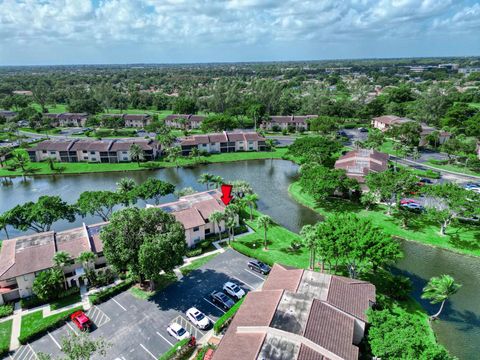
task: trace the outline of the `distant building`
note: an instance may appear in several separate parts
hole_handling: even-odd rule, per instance
[[[118,139],[102,140],[86,140],[75,139],[71,140],[47,140],[39,143],[28,151],[31,161],[37,162],[42,161],[48,158],[54,158],[58,161],[63,162],[96,162],[107,163],[128,162],[132,160],[130,156],[130,147],[134,144],[140,146],[143,151],[143,158],[147,161],[157,158],[160,152],[160,147],[158,143],[152,140],[145,139],[125,140]]]
[[[262,128],[267,130],[271,130],[277,127],[284,131],[290,127],[293,128],[297,131],[301,129],[306,130],[308,129],[308,120],[318,117],[317,115],[312,115],[298,116],[293,115],[289,116],[272,116],[266,121],[262,124]]]
[[[178,201],[173,202],[156,206],[150,205],[146,207],[157,207],[168,213],[172,214],[184,227],[186,240],[188,247],[193,247],[199,242],[205,239],[207,236],[216,234],[226,231],[224,219],[218,224],[214,224],[209,221],[209,216],[215,211],[224,212],[225,206],[221,199],[222,194],[217,190],[211,190],[209,191],[197,193],[180,197]],[[239,220],[237,216],[237,226]]]
[[[10,121],[17,116],[17,113],[13,111],[5,110],[0,110],[0,117],[2,117],[6,119],[8,121]]]
[[[360,183],[364,183],[366,175],[371,172],[381,172],[387,170],[389,155],[372,149],[359,149],[357,150],[349,151],[335,162],[335,169],[344,169],[348,177],[356,179]]]
[[[121,119],[125,127],[144,128],[152,123],[152,116],[148,114],[104,114],[102,117],[102,121],[108,118],[116,118]]]
[[[88,226],[84,224],[82,227],[60,232],[53,231],[29,235],[3,241],[0,251],[0,304],[31,296],[33,282],[38,273],[53,267],[53,256],[60,251],[65,251],[72,257],[73,262],[63,267],[63,272],[66,278],[67,286],[80,286],[82,282],[81,277],[86,273],[82,263],[76,260],[82,252],[90,251],[97,255],[94,265],[95,269],[102,268],[106,266],[103,254],[103,246],[99,237],[100,228],[105,224],[100,224]]]
[[[26,90],[14,90],[16,91],[12,91],[12,94],[16,95],[29,96],[33,96],[33,95],[32,91]]]
[[[194,135],[181,139],[180,144],[183,155],[187,155],[191,152],[193,148],[210,153],[218,153],[242,151],[265,151],[266,147],[265,138],[260,136],[255,132],[228,132],[224,131],[223,133],[216,133],[200,135]]]
[[[167,116],[164,120],[166,126],[174,128],[183,129],[196,129],[200,128],[201,124],[206,117],[201,115],[183,114],[172,114]]]
[[[375,303],[376,293],[375,286],[367,282],[308,270],[297,269],[275,264],[272,269],[261,290],[248,292],[244,301],[233,319],[213,356],[213,360],[256,360],[260,359],[277,360],[287,359],[292,360],[358,360],[360,354],[359,345],[364,336],[367,319],[366,311]]]
[[[69,127],[85,127],[88,117],[88,113],[61,113],[57,114],[49,113],[44,113],[42,117],[48,118],[52,120],[52,126]]]
[[[480,72],[480,67],[471,67],[467,68],[460,68],[459,67],[458,72],[462,74],[467,75],[472,74],[470,73]]]

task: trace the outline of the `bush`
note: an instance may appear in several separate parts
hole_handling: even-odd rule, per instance
[[[216,348],[216,346],[212,344],[208,344],[204,346],[198,352],[195,359],[198,360],[203,360],[206,353],[209,349],[211,349],[215,350]]]
[[[236,313],[243,302],[245,298],[245,297],[239,301],[215,322],[213,329],[214,329],[214,333],[217,335],[222,331],[224,327],[228,326],[228,325],[235,314]]]
[[[6,317],[12,315],[14,310],[14,308],[12,304],[6,304],[4,305],[0,305],[0,318]],[[1,353],[1,349],[0,351]]]
[[[183,339],[174,345],[165,353],[158,359],[161,360],[170,360],[175,358],[181,350],[180,349],[184,347],[188,346],[190,339]]]
[[[120,293],[126,290],[130,287],[131,287],[134,282],[132,279],[128,279],[122,283],[104,290],[102,290],[96,293],[89,295],[90,302],[94,305],[99,304]]]
[[[201,255],[203,251],[202,248],[198,247],[200,248],[195,248],[186,252],[186,256],[189,257],[193,257]]]
[[[263,254],[259,253],[255,250],[249,248],[240,242],[236,241],[230,244],[231,247],[242,254],[252,258],[255,258],[260,261],[270,266],[273,266],[273,261],[269,258],[267,254]]]
[[[34,295],[34,296],[20,300],[20,304],[23,310],[24,309],[29,309],[44,305],[48,303],[48,301],[44,300],[41,299]],[[70,296],[74,294],[78,294],[80,290],[79,289],[78,287],[72,287],[66,290],[63,290],[59,293],[57,298],[51,300],[56,300],[64,298]]]

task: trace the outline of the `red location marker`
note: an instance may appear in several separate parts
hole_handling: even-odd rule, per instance
[[[233,196],[231,196],[232,189],[232,185],[226,184],[222,184],[221,187],[222,195],[221,199],[225,205],[228,205],[233,198]]]

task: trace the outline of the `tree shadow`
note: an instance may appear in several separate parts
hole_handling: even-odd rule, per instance
[[[448,242],[456,248],[464,249],[469,250],[479,250],[480,248],[480,236],[479,234],[475,234],[473,239],[469,239],[461,238],[459,234],[457,233],[453,233],[455,234],[448,234],[449,238]]]

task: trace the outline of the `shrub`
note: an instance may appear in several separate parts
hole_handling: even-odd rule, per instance
[[[158,359],[161,360],[168,360],[172,359],[176,356],[179,349],[183,347],[188,346],[190,339],[183,339],[174,345],[165,353]]]
[[[203,360],[206,353],[209,349],[211,349],[215,350],[216,348],[216,346],[212,344],[208,344],[204,346],[199,350],[196,356],[196,360]]]
[[[20,300],[20,304],[23,310],[24,309],[29,309],[44,305],[48,303],[48,301],[40,299],[40,298],[34,295],[33,297],[22,299]],[[74,294],[78,294],[80,290],[79,289],[78,287],[72,287],[70,288],[62,291],[58,293],[58,297],[51,300],[56,300],[64,298],[70,296]]]
[[[224,327],[228,326],[228,325],[235,314],[236,313],[243,302],[245,298],[245,297],[239,301],[215,322],[213,329],[215,334],[219,334],[223,329]]]
[[[7,304],[3,305],[0,305],[0,318],[6,317],[12,315],[14,310],[14,308],[12,304]]]
[[[194,248],[194,249],[187,251],[186,254],[187,257],[193,257],[198,256],[202,254],[202,248]]]
[[[96,293],[89,295],[90,302],[95,305],[103,302],[107,300],[115,295],[124,291],[128,289],[132,285],[134,281],[132,279],[128,279],[122,283],[104,290],[102,290]]]
[[[242,254],[252,258],[255,258],[260,261],[272,267],[274,262],[269,258],[268,254],[263,254],[259,253],[255,250],[249,248],[240,242],[239,241],[235,241],[230,244],[231,247]]]

